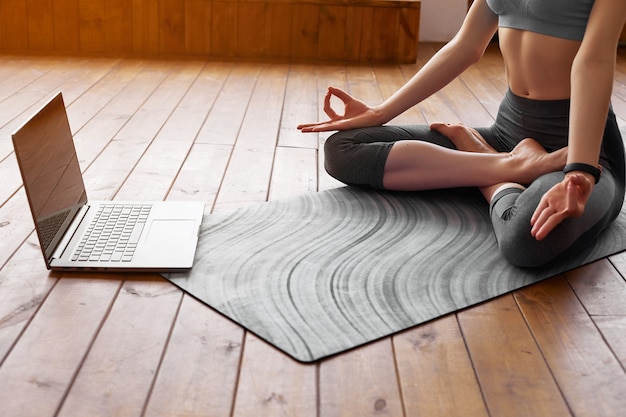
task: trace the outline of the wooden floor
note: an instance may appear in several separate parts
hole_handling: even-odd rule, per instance
[[[418,65],[362,66],[127,59],[0,56],[0,416],[258,416],[494,416],[618,416],[626,409],[626,253],[621,254],[313,365],[301,365],[154,275],[59,274],[46,272],[37,244],[10,141],[10,133],[56,91],[63,90],[89,194],[92,199],[131,199],[206,200],[208,209],[216,211],[340,186],[322,170],[323,156],[317,147],[328,135],[302,135],[295,130],[297,123],[317,120],[327,85],[342,86],[364,100],[375,104],[392,93],[432,54],[435,45],[421,44]],[[394,122],[459,121],[472,125],[490,124],[506,86],[500,56],[494,47],[481,62],[441,92]],[[626,50],[620,50],[613,105],[622,125],[626,123]]]

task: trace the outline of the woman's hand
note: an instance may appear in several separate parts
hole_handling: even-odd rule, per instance
[[[542,198],[531,219],[531,234],[538,240],[542,240],[559,224],[568,217],[580,217],[583,213],[587,202],[591,194],[595,182],[590,175],[576,172],[567,174],[564,180],[551,188]]]
[[[346,130],[356,128],[378,126],[383,123],[380,113],[363,102],[354,98],[344,91],[330,86],[324,100],[324,111],[330,119],[329,121],[299,125],[297,128],[303,132],[316,132],[336,130]],[[343,102],[345,107],[343,115],[338,115],[331,106],[331,96],[335,96]]]

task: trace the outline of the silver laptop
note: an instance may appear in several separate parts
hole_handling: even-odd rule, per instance
[[[204,202],[88,201],[62,95],[58,93],[21,127],[12,136],[15,152],[46,265],[50,269],[68,270],[133,271],[173,271],[191,268],[195,255],[204,208]]]

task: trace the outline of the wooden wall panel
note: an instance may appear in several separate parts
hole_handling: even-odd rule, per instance
[[[365,54],[375,61],[380,61],[389,60],[395,58],[397,45],[396,38],[398,30],[398,13],[399,9],[384,8],[378,9],[369,9],[367,15],[367,23],[364,24],[364,29],[367,28],[370,30],[363,31],[364,37],[362,41],[362,51],[366,51]]]
[[[364,16],[367,10],[366,8],[347,8],[346,35],[346,54],[345,59],[348,61],[359,61],[363,55],[361,51],[363,38],[362,34],[365,29],[364,26]]]
[[[191,54],[206,55],[210,55],[211,51],[211,30],[208,30],[211,23],[212,3],[205,0],[188,0],[184,3],[186,4],[185,13],[186,22],[185,29],[185,49]]]
[[[52,1],[53,5],[53,12],[52,10],[54,31],[53,35],[54,41],[54,50],[61,52],[77,52],[80,48],[79,25],[79,9],[78,0],[64,0],[62,1]]]
[[[291,57],[305,59],[311,59],[316,57],[318,51],[319,21],[320,5],[302,4],[294,4],[292,19],[292,34]]]
[[[2,48],[12,51],[19,50],[29,50],[28,37],[28,33],[24,33],[24,28],[28,28],[28,16],[27,3],[22,0],[3,0],[0,4],[0,38],[2,42]]]
[[[87,0],[79,0],[79,28],[80,50],[86,52],[107,52],[106,47],[106,34],[105,30],[106,10],[106,2]]]
[[[127,0],[107,0],[106,4],[104,25],[106,34],[105,47],[105,51],[116,51],[126,53],[132,51],[132,42],[129,42],[129,36],[132,32],[133,21],[132,18],[132,3]]]
[[[236,50],[241,56],[254,57],[261,57],[269,55],[268,46],[269,41],[268,8],[268,3],[262,2],[253,2],[244,4],[240,3],[237,12],[237,43]]]
[[[200,55],[220,57],[272,58],[320,60],[415,62],[418,40],[420,0],[0,0],[0,51],[14,51],[56,53],[168,55]]]
[[[159,54],[159,28],[158,24],[159,14],[159,3],[153,0],[132,0],[131,12],[132,16],[132,27],[131,32],[132,52],[142,54]]]
[[[158,0],[159,8],[159,51],[168,54],[181,54],[185,53],[186,18],[185,9],[185,2],[180,0]]]
[[[270,17],[268,24],[268,52],[271,52],[271,56],[277,58],[289,58],[291,49],[291,36],[293,28],[293,22],[291,18],[293,11],[293,5],[286,2],[284,3],[268,3],[268,13]]]
[[[54,33],[53,14],[53,4],[52,0],[27,0],[28,20],[28,34],[29,48],[38,51],[54,50],[54,36],[50,35]]]
[[[317,54],[320,59],[338,60],[343,59],[346,55],[350,46],[347,41],[347,12],[348,8],[342,6],[320,5],[319,23],[318,50]]]
[[[211,23],[209,30],[211,31],[211,54],[217,56],[236,56],[237,38],[237,13],[238,3],[230,1],[215,1],[212,6]]]
[[[409,8],[399,10],[398,30],[396,50],[396,55],[397,59],[405,59],[414,62],[417,58],[417,48],[414,47],[418,43],[419,37],[419,29],[420,13],[419,9],[407,9]]]

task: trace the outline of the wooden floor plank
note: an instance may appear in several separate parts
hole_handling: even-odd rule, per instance
[[[317,417],[317,411],[316,366],[299,364],[276,349],[254,336],[248,333],[246,337],[243,360],[241,366],[241,373],[236,398],[237,399],[233,412],[233,417],[246,417],[250,416],[267,417],[274,416]]]
[[[127,184],[116,197],[120,199],[133,199],[149,190],[153,197],[146,196],[145,198],[162,199],[166,196],[178,173],[184,163],[198,133],[213,104],[211,98],[215,97],[222,85],[221,80],[214,81],[214,77],[208,77],[206,72],[200,74],[189,86],[188,90],[156,135],[126,181]]]
[[[176,312],[181,301],[182,293],[161,279],[138,279],[125,282],[110,311],[103,326],[88,353],[60,409],[59,416],[93,415],[110,416],[137,416],[141,414],[163,355]],[[77,283],[82,287],[91,287],[91,283],[86,279]]]
[[[196,61],[173,62],[162,83],[151,94],[147,95],[142,107],[138,110],[119,133],[115,136],[114,140],[122,141],[151,142],[174,111],[202,70],[204,63]]]
[[[0,135],[10,135],[33,113],[42,106],[49,97],[58,91],[67,92],[68,102],[72,101],[110,70],[111,61],[107,61],[103,68],[98,61],[91,66],[88,59],[59,59],[52,61],[43,61],[48,65],[41,67],[45,74],[23,87],[4,101],[0,102],[0,112],[7,121],[0,131]],[[1,157],[13,151],[10,142],[0,141],[0,155]]]
[[[0,161],[0,177],[2,180],[0,183],[0,208],[4,205],[22,185],[22,179],[18,168],[17,161],[14,154],[9,154],[4,160]]]
[[[34,230],[34,225],[31,214],[28,210],[28,202],[22,187],[10,199],[10,200],[0,207],[0,224],[3,224],[0,228],[0,265],[4,265],[23,243]]]
[[[103,320],[113,299],[119,290],[120,285],[119,281],[107,279],[90,274],[89,285],[81,285],[80,281],[72,278],[62,279],[44,302],[39,312],[29,325],[9,356],[0,369],[0,401],[5,416],[46,416],[53,415],[61,404],[87,351]]]
[[[382,101],[382,95],[376,79],[374,69],[370,66],[354,66],[350,65],[346,66],[347,82],[347,91],[353,96],[358,98],[367,104],[374,106],[380,104]],[[343,110],[343,106],[339,106],[338,110]],[[340,111],[339,114],[344,112]]]
[[[119,86],[118,91],[84,126],[71,126],[76,133],[74,139],[79,160],[83,171],[88,170],[89,166],[101,153],[117,134],[119,134],[133,116],[139,110],[150,95],[163,81],[171,69],[171,64],[166,62],[148,62],[129,83],[126,78],[119,79],[114,77],[111,81]],[[87,191],[92,199],[109,198],[109,195],[100,195],[87,184]],[[68,116],[70,120],[80,119],[80,115],[74,116],[74,112],[80,112],[78,106],[70,106],[68,110]],[[134,66],[134,62],[130,65]]]
[[[53,58],[45,59],[40,58],[18,57],[6,56],[2,61],[3,64],[0,70],[0,101],[4,101],[8,99],[26,86],[43,76],[54,67]],[[4,124],[10,122],[10,119],[3,118],[0,128],[4,128]]]
[[[394,360],[394,356],[390,339],[386,339],[327,360],[320,364],[320,411],[319,416],[332,417],[357,416],[364,417],[384,415],[395,416],[403,416],[403,409]]]
[[[232,146],[226,145],[219,145],[200,143],[192,146],[184,165],[179,172],[176,181],[168,194],[168,199],[175,200],[194,200],[205,201],[207,204],[206,213],[211,211],[219,190],[232,150]]]
[[[317,153],[315,149],[280,147],[276,151],[276,155],[271,179],[269,199],[274,200],[309,193],[317,192],[317,180],[318,176],[317,165]]]
[[[584,307],[585,311],[591,318],[602,334],[609,348],[620,363],[623,369],[626,369],[626,317],[626,305],[624,301],[626,293],[626,253],[622,253],[609,258],[610,260],[602,260],[566,273],[567,281]],[[626,389],[618,384],[617,388],[622,390]]]
[[[230,415],[234,400],[234,394],[239,374],[239,366],[244,332],[239,326],[221,316],[190,296],[184,296],[155,384],[150,395],[145,417],[198,416],[210,415],[216,417],[226,417]]]
[[[591,316],[626,316],[626,305],[623,301],[626,296],[626,282],[624,278],[614,266],[606,260],[601,260],[566,273],[566,278],[583,304],[587,312]]]
[[[202,129],[198,135],[196,143],[206,143],[234,145],[256,83],[260,67],[257,63],[243,63],[233,67],[228,76]]]
[[[289,68],[285,97],[281,120],[279,135],[279,146],[303,147],[315,149],[317,147],[318,135],[314,133],[303,135],[295,128],[300,124],[309,122],[317,119],[318,109],[318,89],[316,73],[316,66],[311,64],[292,64]]]
[[[458,314],[461,327],[490,415],[525,416],[565,417],[571,414],[556,382],[553,378],[540,350],[528,329],[524,320],[512,296],[507,295],[464,311]]]
[[[614,417],[615,410],[626,408],[626,396],[623,395],[626,384],[626,373],[604,341],[602,336],[575,295],[562,278],[554,278],[538,286],[532,286],[516,293],[516,297],[532,332],[568,405],[575,416]],[[591,398],[586,395],[589,391],[595,392]]]
[[[22,245],[0,270],[0,372],[3,363],[12,348],[20,338],[21,334],[38,310],[42,302],[47,296],[54,285],[59,274],[50,275],[45,267],[40,247],[35,236],[31,235],[26,244]]]
[[[142,157],[189,87],[193,82],[201,68],[200,64],[187,67],[179,63],[163,80],[161,84],[152,92],[144,95],[144,102],[109,142],[99,156],[89,167],[85,173],[85,182],[92,199],[111,199],[120,191],[122,199],[130,194],[124,188],[134,187],[133,181],[125,182],[133,173],[138,162]],[[164,199],[167,188],[157,198],[158,190],[143,188],[143,196],[134,194],[133,198],[157,199]]]
[[[268,64],[261,66],[256,83],[253,90],[239,131],[236,137],[236,141],[233,151],[216,204],[216,209],[223,210],[249,204],[267,201],[269,190],[270,177],[278,138],[281,115],[284,100],[287,71],[287,67]]]
[[[77,71],[73,73],[60,85],[56,89],[63,92],[66,103],[72,103],[86,91],[110,73],[119,61],[119,59],[113,58],[86,58],[82,61],[78,61]],[[62,63],[64,68],[66,63]]]
[[[611,263],[622,277],[626,279],[626,253],[622,252],[622,253],[617,254],[608,258]]]
[[[418,328],[401,333],[393,338],[395,352],[405,411],[407,416],[447,417],[455,415],[461,409],[466,416],[479,417],[489,415],[486,408],[476,376],[455,315],[449,315]]]
[[[72,97],[67,97],[67,93],[63,89],[64,97],[68,111],[68,115],[69,121],[72,131],[75,135],[93,118],[102,110],[112,105],[112,100],[144,71],[148,62],[144,60],[124,60],[123,63],[116,61],[116,65],[105,75],[82,94],[71,102]]]
[[[617,359],[621,364],[622,368],[626,370],[626,337],[623,336],[626,334],[626,316],[597,316],[592,319],[601,332],[605,339],[607,344]],[[625,388],[622,385],[617,387],[623,392]]]
[[[201,71],[190,86],[184,97],[176,106],[174,111],[159,133],[159,137],[169,141],[193,142],[196,138],[209,113],[213,108],[216,100],[231,70],[233,64],[208,63],[196,62],[190,65],[202,67]]]

